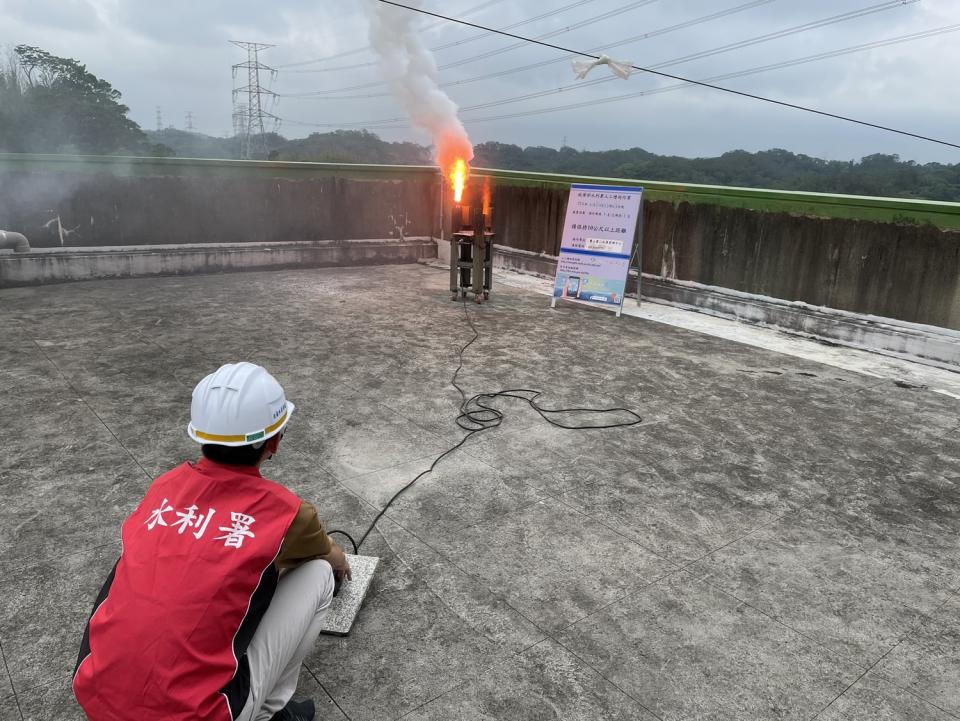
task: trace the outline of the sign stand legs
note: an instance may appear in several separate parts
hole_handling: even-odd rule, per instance
[[[644,223],[644,212],[643,197],[641,199],[637,222],[638,226],[637,237],[634,248],[634,257],[636,261],[637,280],[636,291],[637,305],[640,306],[642,301],[642,283],[643,261]]]

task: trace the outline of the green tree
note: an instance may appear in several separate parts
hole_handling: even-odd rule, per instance
[[[3,73],[0,82],[0,149],[15,152],[81,153],[92,154],[149,153],[152,149],[146,144],[146,137],[137,124],[126,116],[130,109],[121,103],[121,94],[106,81],[89,72],[86,67],[75,60],[56,56],[35,46],[17,45],[11,63]]]

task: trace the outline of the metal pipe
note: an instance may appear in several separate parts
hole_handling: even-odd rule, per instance
[[[7,248],[12,248],[17,253],[25,253],[30,251],[30,246],[26,237],[22,234],[14,232],[0,230],[0,249]]]

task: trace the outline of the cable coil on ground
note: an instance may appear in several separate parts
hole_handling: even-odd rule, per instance
[[[442,453],[431,463],[430,467],[416,476],[397,491],[380,510],[358,542],[349,534],[341,530],[333,530],[328,533],[344,535],[350,541],[356,554],[382,517],[395,501],[421,478],[432,472],[440,461],[464,445],[468,439],[479,433],[498,427],[506,417],[504,412],[487,403],[497,398],[511,398],[524,401],[551,425],[568,430],[581,430],[629,427],[642,423],[643,418],[634,411],[622,407],[604,408],[573,408],[551,409],[543,408],[536,400],[544,393],[538,390],[517,388],[476,394],[470,398],[456,380],[464,365],[463,355],[470,346],[479,339],[479,332],[471,319],[465,298],[463,304],[464,315],[473,334],[472,338],[458,349],[458,365],[451,378],[451,384],[461,395],[460,413],[454,422],[467,432],[460,441]],[[549,417],[553,414],[562,414],[571,412],[604,414],[617,413],[629,414],[631,420],[595,425],[567,424]]]

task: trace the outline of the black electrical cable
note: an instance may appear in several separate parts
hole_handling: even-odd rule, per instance
[[[588,4],[596,0],[575,0],[575,2],[523,20],[504,27],[503,30],[513,29],[525,25],[560,14],[568,10]],[[373,61],[363,63],[323,68],[319,69],[288,71],[295,73],[309,73],[343,71],[366,67],[377,66],[380,61]],[[486,32],[471,36],[429,48],[433,52],[461,46],[465,44],[488,36],[491,32]],[[658,0],[648,0],[653,3]],[[278,66],[282,68],[288,66]]]
[[[331,60],[353,55],[361,54],[373,50],[373,46],[367,45],[368,46],[358,47],[331,55],[300,61],[278,65],[274,66],[276,70],[324,62]],[[461,17],[477,13],[488,8],[493,5],[500,4],[506,0],[486,0],[483,2],[464,10],[459,13]],[[416,28],[420,32],[426,32],[444,25],[444,21],[432,23]]]
[[[953,148],[960,149],[960,144],[950,142],[915,133],[804,106],[751,93],[688,78],[641,66],[632,65],[635,70],[738,96],[768,103],[881,130]],[[493,33],[560,51],[598,60],[600,56],[500,30],[400,3],[393,0],[377,0],[385,4]]]
[[[640,40],[648,39],[698,25],[776,1],[777,0],[751,0],[738,6],[675,24],[631,36],[612,42],[589,48],[587,52],[596,52],[606,50]],[[391,94],[386,91],[379,93],[371,93],[344,96],[335,94],[386,85],[384,81],[377,81],[339,88],[299,93],[278,94],[282,97],[330,99],[352,99],[386,97]],[[458,80],[439,83],[440,88],[452,87],[505,76],[560,63],[569,62],[576,55],[567,55],[561,57],[532,63]]]
[[[359,546],[350,534],[345,531],[339,530],[332,530],[327,532],[328,537],[330,535],[337,534],[345,536],[350,542],[353,548],[354,556],[358,553]]]
[[[960,24],[947,26],[797,58],[700,79],[699,83],[712,83],[786,68],[905,42],[909,42],[951,32],[960,31]],[[464,122],[472,124],[507,119],[528,117],[589,107],[689,88],[689,83],[681,82],[675,84],[583,101],[530,110],[476,117],[464,118]],[[607,76],[549,90],[504,98],[479,105],[460,107],[461,112],[514,103],[529,99],[618,81],[617,76]],[[358,122],[317,124],[289,119],[290,124],[329,128],[360,127],[372,130],[409,127],[409,122],[398,124],[408,119],[398,117]],[[679,61],[666,61],[650,67],[659,68],[674,65]],[[713,53],[731,46],[704,52]],[[335,97],[330,99],[351,99],[347,96],[341,98]]]
[[[479,333],[467,309],[466,297],[464,295],[463,306],[465,318],[473,334],[472,338],[458,349],[458,365],[452,376],[450,383],[461,395],[460,413],[456,419],[456,424],[467,432],[461,440],[434,459],[429,468],[419,474],[397,491],[380,510],[358,542],[343,531],[333,531],[329,533],[340,533],[350,539],[356,553],[382,517],[395,501],[421,478],[433,471],[441,460],[463,446],[468,439],[481,432],[498,427],[505,417],[505,412],[483,403],[501,397],[524,400],[545,420],[552,425],[569,430],[579,430],[629,427],[642,423],[643,417],[628,408],[579,408],[545,409],[536,402],[542,391],[527,389],[508,389],[487,393],[480,393],[468,398],[465,391],[457,382],[457,378],[464,365],[463,354],[479,337]],[[633,416],[631,420],[598,425],[569,425],[550,418],[547,414],[559,414],[573,412],[596,413],[600,414],[623,413]]]

